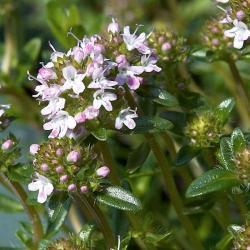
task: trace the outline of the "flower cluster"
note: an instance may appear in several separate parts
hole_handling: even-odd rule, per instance
[[[63,138],[65,135],[70,136],[80,127],[84,127],[85,131],[91,131],[104,127],[120,129],[125,125],[129,129],[134,129],[135,125],[134,119],[137,117],[136,110],[132,110],[128,105],[125,96],[126,91],[133,91],[139,88],[143,81],[143,77],[148,73],[154,71],[159,72],[161,69],[156,65],[157,61],[157,57],[154,50],[148,46],[148,36],[143,32],[138,34],[139,25],[133,33],[128,25],[121,31],[118,23],[113,19],[108,28],[108,37],[103,37],[96,35],[85,37],[80,41],[70,30],[69,34],[73,36],[77,39],[77,45],[65,53],[56,51],[50,43],[52,50],[51,61],[41,67],[36,78],[30,75],[29,79],[36,79],[40,84],[34,89],[37,93],[35,96],[39,101],[48,104],[40,111],[47,121],[44,125],[44,129],[51,131],[49,138]]]
[[[250,150],[249,148],[245,148],[243,151],[236,154],[235,157],[234,161],[236,166],[237,171],[236,171],[239,177],[243,182],[247,184],[250,183]]]
[[[205,112],[200,114],[188,123],[185,129],[185,133],[186,135],[190,140],[191,145],[195,147],[202,148],[206,148],[211,146],[215,143],[218,143],[220,137],[222,133],[223,127],[223,125],[218,119],[212,112]]]
[[[217,6],[223,11],[224,15],[220,22],[221,23],[225,25],[224,35],[229,38],[233,38],[233,47],[237,49],[241,49],[243,47],[244,43],[244,42],[248,40],[250,36],[249,24],[250,18],[250,1],[248,0],[238,1],[240,0],[217,0],[218,3],[222,3],[223,5],[223,6],[219,5]],[[226,3],[228,5],[224,6]]]
[[[97,155],[91,148],[83,149],[79,145],[75,145],[72,139],[65,138],[63,139],[56,139],[50,140],[40,145],[36,144],[30,145],[30,152],[34,157],[33,163],[35,170],[35,177],[33,182],[29,184],[28,189],[31,191],[39,191],[37,199],[39,203],[44,203],[49,195],[55,190],[62,191],[87,193],[90,191],[96,191],[100,186],[104,180],[103,180],[110,172],[109,168],[105,166],[98,160]]]
[[[187,57],[189,53],[189,49],[186,43],[186,39],[178,36],[175,34],[166,30],[162,30],[160,31],[156,31],[150,36],[149,40],[149,44],[156,50],[158,55],[161,62],[163,62],[163,67],[166,62],[174,63],[172,62],[185,62]]]
[[[246,225],[242,227],[237,226],[237,234],[234,240],[233,245],[233,249],[236,250],[249,250],[250,248],[250,227],[248,223],[247,225]]]

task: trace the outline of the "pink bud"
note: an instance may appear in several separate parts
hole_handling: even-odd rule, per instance
[[[62,156],[63,154],[63,149],[62,148],[58,148],[56,151],[56,155],[58,156]]]
[[[244,11],[241,10],[237,12],[236,15],[237,19],[241,21],[242,20],[245,18],[245,14]]]
[[[70,184],[68,187],[68,191],[70,191],[71,192],[76,190],[76,185],[74,184]]]
[[[56,169],[57,174],[58,173],[62,173],[64,170],[65,169],[61,166],[57,166]]]
[[[212,30],[213,33],[218,33],[219,31],[217,27],[213,27]]]
[[[67,161],[71,162],[75,162],[74,163],[78,161],[80,158],[80,153],[77,151],[74,150],[70,152],[67,157]]]
[[[127,60],[125,55],[121,54],[122,55],[118,55],[116,58],[116,63],[118,64],[118,68],[123,67],[125,67],[127,64]]]
[[[161,50],[164,52],[165,52],[171,49],[172,47],[172,45],[168,42],[166,42],[162,44]]]
[[[212,45],[217,46],[219,45],[219,40],[217,39],[212,39]]]
[[[103,166],[103,167],[98,168],[96,171],[97,176],[105,178],[105,177],[109,175],[110,171],[110,170],[107,166]]]
[[[116,19],[112,18],[112,22],[108,25],[108,32],[110,32],[114,34],[119,32],[119,24],[114,20]]]
[[[96,118],[99,114],[99,110],[94,108],[93,106],[91,106],[87,107],[84,111],[84,112],[86,119],[90,120]]]
[[[12,140],[9,139],[5,141],[2,145],[2,149],[5,150],[9,150],[13,145],[14,144]]]
[[[66,175],[62,175],[60,178],[60,182],[62,183],[67,181],[68,180],[68,176]]]
[[[49,166],[45,163],[41,164],[41,167],[40,167],[42,171],[47,172],[49,170]]]
[[[38,151],[40,147],[38,144],[32,144],[30,147],[30,153],[31,155],[35,155]]]
[[[81,123],[85,122],[86,118],[85,114],[83,113],[85,112],[79,112],[81,113],[77,113],[74,117],[74,118],[77,123]]]
[[[88,192],[88,188],[85,184],[84,186],[81,186],[80,189],[81,193],[87,193]]]
[[[52,79],[55,79],[56,78],[56,74],[55,73],[52,69],[43,67],[39,69],[38,72],[38,79],[41,79],[45,81]]]
[[[83,49],[77,46],[73,48],[72,54],[75,60],[79,63],[85,58],[85,55]]]

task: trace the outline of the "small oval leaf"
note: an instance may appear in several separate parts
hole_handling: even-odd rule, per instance
[[[122,210],[133,211],[137,211],[141,209],[141,202],[128,191],[120,187],[114,186],[110,187],[109,187],[104,191],[106,192],[102,194],[98,196],[97,195],[97,200],[100,202],[105,204]]]
[[[240,181],[238,180],[236,175],[232,172],[222,169],[217,168],[219,169],[213,169],[206,172],[202,175],[193,181],[187,190],[186,195],[187,198],[191,198],[194,197],[208,194],[212,192],[221,191],[226,189],[240,184]]]

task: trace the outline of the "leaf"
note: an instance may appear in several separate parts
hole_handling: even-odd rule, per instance
[[[157,117],[152,117],[142,116],[144,117],[139,117],[135,119],[136,125],[135,129],[132,131],[135,133],[147,133],[149,132],[154,133],[169,130],[173,125],[170,121]]]
[[[140,166],[145,162],[150,152],[150,146],[148,145],[149,144],[144,142],[140,144],[133,152],[128,155],[128,159],[127,163],[126,168],[129,169],[129,172],[132,173]]]
[[[62,196],[53,198],[55,197],[51,197],[49,206],[50,206],[49,216],[50,218],[47,229],[46,234],[46,238],[50,238],[55,235],[63,224],[68,213],[71,203],[71,198],[69,197],[65,197],[65,195]]]
[[[31,165],[25,165],[17,164],[9,169],[8,177],[13,181],[15,181],[21,183],[26,184],[30,182],[30,177],[33,173],[34,169]]]
[[[151,85],[147,85],[149,86],[145,86],[140,90],[139,90],[138,94],[144,97],[149,97],[151,100],[152,98],[154,102],[164,106],[167,107],[175,107],[179,105],[178,102],[177,98],[165,90],[162,89]]]
[[[24,248],[12,247],[0,247],[0,250],[26,250]]]
[[[230,98],[225,100],[221,103],[215,108],[215,112],[217,116],[221,121],[224,124],[227,120],[231,112],[235,105],[235,103],[234,99]]]
[[[222,169],[216,168],[218,169],[213,169],[206,172],[202,175],[193,181],[187,190],[186,195],[187,198],[191,198],[194,197],[208,194],[212,192],[221,191],[226,189],[240,184],[240,183],[235,174],[229,171]]]
[[[49,245],[50,243],[51,245],[51,241],[47,240],[41,240],[39,243],[39,245],[38,250],[47,250]]]
[[[160,117],[168,120],[174,124],[173,130],[179,133],[181,133],[181,132],[186,125],[187,121],[187,118],[185,113],[178,112],[174,111],[165,111],[161,113],[160,112]]]
[[[227,250],[231,248],[228,248],[232,245],[231,244],[233,238],[230,234],[226,234],[216,245],[215,250]]]
[[[19,203],[21,202],[16,201],[15,199],[11,198],[6,195],[2,194],[0,194],[0,211],[3,212],[11,213],[22,212],[23,210],[23,206]]]
[[[236,128],[233,132],[231,136],[231,143],[233,150],[233,152],[234,154],[239,152],[243,150],[246,146],[246,144],[247,144],[244,136],[242,132],[239,128]]]
[[[31,64],[30,66],[32,66],[32,63],[36,60],[39,54],[41,47],[41,39],[39,38],[34,38],[24,45],[23,51],[25,58],[25,60],[26,64],[28,60],[29,64]]]
[[[185,146],[184,146],[178,151],[175,162],[177,167],[178,166],[184,165],[188,163],[201,152],[199,148],[192,147],[188,145],[187,145]]]
[[[137,211],[141,209],[141,205],[140,201],[136,198],[131,193],[124,189],[116,186],[111,186],[113,187],[108,187],[103,194],[97,196],[97,200],[100,202],[110,206],[114,207],[118,209],[129,211]]]
[[[233,162],[234,157],[233,154],[233,150],[231,142],[232,141],[228,138],[227,138],[223,137],[225,138],[221,138],[220,145],[220,156],[219,158],[224,168],[228,169],[234,169],[235,165],[234,160]]]
[[[98,140],[102,141],[106,141],[107,139],[107,130],[104,128],[100,128],[100,129],[93,131],[91,131],[91,134]]]

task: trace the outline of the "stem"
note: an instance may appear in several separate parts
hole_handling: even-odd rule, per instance
[[[78,203],[81,205],[84,212],[86,209],[87,211],[96,222],[104,236],[106,245],[107,245],[107,249],[114,248],[116,244],[115,237],[114,239],[113,233],[108,223],[106,218],[102,212],[91,197],[86,197],[85,195],[81,195],[77,194],[78,199],[79,197]],[[79,201],[79,200],[82,202],[79,203]]]
[[[99,149],[103,157],[105,164],[107,164],[111,170],[111,174],[114,173],[111,176],[111,180],[113,184],[118,185],[120,184],[120,181],[118,176],[116,164],[113,158],[108,143],[105,141],[101,141],[103,142],[99,142]],[[137,216],[134,215],[129,213],[125,213],[128,218],[131,225],[135,230],[139,230],[141,229],[140,227],[141,223],[138,220]],[[147,248],[143,241],[139,238],[136,238],[134,239],[139,247],[146,250]]]
[[[120,183],[118,172],[113,160],[113,157],[111,151],[109,150],[109,146],[107,142],[105,141],[100,141],[98,144],[98,148],[103,157],[105,164],[111,169],[110,174],[110,178],[112,183],[116,185],[119,185]]]
[[[245,84],[242,79],[240,74],[236,66],[235,61],[230,58],[228,58],[227,62],[231,71],[234,81],[236,91],[236,95],[241,98],[245,105],[245,107],[247,110],[248,116],[250,116],[250,112],[249,108],[250,102],[250,95],[248,90]]]
[[[172,203],[180,221],[185,229],[187,234],[196,250],[204,250],[199,238],[197,237],[197,233],[194,228],[189,218],[184,214],[183,209],[184,207],[179,193],[175,184],[174,178],[171,171],[171,167],[165,155],[157,141],[154,135],[149,133],[147,133],[144,135],[147,140],[155,156],[163,176],[166,187],[168,191],[169,197]],[[142,116],[142,112],[134,97],[130,91],[127,91],[127,99],[129,103],[133,108],[137,107],[139,112]]]
[[[27,198],[27,194],[26,193],[20,184],[16,182],[10,181],[7,177],[2,174],[1,173],[1,178],[0,180],[4,182],[9,188],[19,199],[22,205],[29,217],[31,221],[33,229],[33,248],[36,249],[37,249],[39,241],[42,239],[43,235],[43,229],[41,221],[39,216],[37,212],[34,207],[27,204],[26,202]]]

